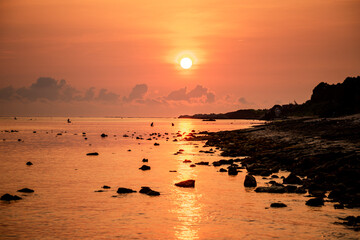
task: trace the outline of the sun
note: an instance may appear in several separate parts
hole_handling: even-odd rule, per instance
[[[184,58],[182,58],[180,62],[181,67],[184,69],[189,69],[192,65],[192,60],[190,58],[186,57]]]

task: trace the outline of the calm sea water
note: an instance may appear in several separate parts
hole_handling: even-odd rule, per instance
[[[335,210],[331,202],[320,208],[305,206],[306,196],[295,194],[280,194],[256,193],[251,189],[245,189],[243,185],[246,170],[234,176],[218,172],[219,168],[211,166],[201,166],[191,167],[182,161],[188,159],[194,162],[224,159],[217,150],[214,154],[202,153],[204,142],[172,141],[178,132],[187,133],[193,131],[214,131],[246,128],[260,122],[243,120],[225,120],[213,122],[186,119],[106,118],[73,118],[71,124],[66,123],[66,118],[20,118],[16,120],[0,117],[0,194],[10,193],[22,196],[23,200],[0,203],[0,239],[197,239],[359,239],[357,233],[341,225],[332,224],[340,217],[351,215],[359,215],[359,210]],[[148,186],[162,195],[153,197],[138,193],[119,195],[115,192],[118,187],[126,187],[139,191],[142,186]],[[192,189],[177,188],[174,183],[187,179],[196,179],[196,186]],[[149,158],[150,171],[139,171],[143,158]],[[288,208],[278,209],[269,208],[270,204],[278,201],[288,204]],[[36,190],[31,194],[22,194],[15,191],[25,187]],[[151,133],[161,133],[159,139],[146,140]],[[96,192],[104,185],[110,185],[111,189],[101,192]],[[100,156],[86,156],[86,152],[98,152]],[[265,185],[266,180],[258,176],[259,185]],[[173,155],[180,149],[184,149],[183,154]],[[33,162],[33,166],[25,166],[27,161]],[[106,139],[99,136],[103,133],[107,134]],[[5,130],[17,130],[18,132],[5,132]],[[81,135],[86,132],[87,140]],[[289,174],[281,171],[280,176]],[[150,127],[150,122],[154,122],[154,127]],[[161,145],[154,146],[155,141]],[[125,133],[130,137],[122,137]]]

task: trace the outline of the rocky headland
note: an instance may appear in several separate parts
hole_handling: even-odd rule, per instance
[[[205,146],[220,148],[222,156],[233,157],[248,156],[239,162],[245,167],[250,175],[259,175],[265,177],[274,176],[280,169],[291,172],[290,176],[283,180],[283,184],[297,184],[299,189],[292,192],[307,190],[309,194],[323,204],[323,200],[337,202],[337,208],[346,208],[360,207],[360,114],[338,118],[318,118],[314,117],[298,118],[274,121],[248,129],[231,131],[214,132],[194,137],[190,140],[207,140]],[[282,192],[289,192],[285,185],[271,186]]]

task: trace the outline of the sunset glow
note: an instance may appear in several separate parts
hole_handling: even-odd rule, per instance
[[[47,116],[51,114],[65,115],[152,116],[174,116],[204,112],[226,112],[244,108],[268,108],[278,103],[304,102],[310,97],[313,87],[319,82],[335,83],[359,73],[360,59],[359,39],[360,19],[354,10],[359,8],[359,0],[337,0],[326,2],[319,0],[306,0],[299,2],[280,0],[274,4],[266,0],[253,1],[249,0],[213,1],[169,1],[161,0],[150,3],[144,0],[134,1],[83,1],[39,0],[35,2],[22,0],[4,1],[0,4],[1,19],[0,24],[0,100],[1,115],[36,114]]]

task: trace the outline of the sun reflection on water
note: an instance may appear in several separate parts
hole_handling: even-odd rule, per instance
[[[173,191],[174,200],[173,198],[174,207],[171,212],[176,215],[178,220],[176,225],[174,226],[175,234],[175,238],[183,240],[199,239],[199,225],[201,221],[202,217],[202,205],[199,200],[203,196],[196,192],[196,182],[195,184],[195,188],[174,188]],[[180,149],[184,149],[183,154],[178,155],[179,157],[178,166],[177,168],[178,176],[175,182],[182,181],[190,179],[196,180],[197,176],[197,172],[195,168],[191,168],[188,163],[183,163],[183,160],[187,159],[195,162],[192,156],[193,146],[186,144],[182,144]],[[180,121],[178,126],[181,134],[183,134],[183,138],[192,131],[194,126],[193,126],[191,121],[185,119],[182,121]]]
[[[178,219],[178,224],[174,227],[175,231],[175,235],[177,239],[186,240],[195,239],[199,239],[198,233],[199,229],[199,225],[201,221],[202,216],[201,215],[201,205],[198,200],[201,198],[201,194],[197,194],[195,189],[175,189],[174,191],[175,197],[174,201],[175,205],[175,209],[172,210],[172,213],[176,214]]]

